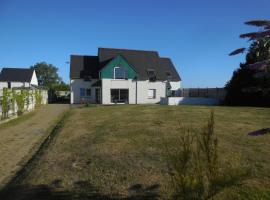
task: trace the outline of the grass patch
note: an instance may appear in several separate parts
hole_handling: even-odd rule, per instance
[[[34,117],[37,111],[34,110],[17,117],[18,118],[15,118],[3,123],[4,124],[0,124],[0,130],[8,127],[14,126],[25,121],[26,121],[31,118]]]
[[[177,145],[176,140],[180,135],[178,128],[179,122],[185,126],[199,128],[203,126],[209,115],[210,108],[215,110],[215,131],[219,141],[219,153],[224,166],[229,159],[231,166],[239,165],[251,168],[250,177],[239,186],[232,187],[217,195],[214,199],[244,199],[250,187],[255,194],[262,194],[262,199],[267,199],[270,191],[270,161],[269,157],[270,147],[270,134],[255,137],[249,136],[248,133],[257,130],[268,127],[270,123],[270,108],[224,107],[190,106],[174,106],[122,105],[120,106],[102,106],[73,109],[71,116],[66,119],[63,127],[56,139],[21,184],[24,189],[44,187],[49,194],[57,197],[62,195],[66,198],[75,199],[79,196],[83,198],[132,199],[166,199],[170,190],[168,170],[164,153],[164,137],[169,146]],[[31,189],[32,193],[37,193],[41,190]],[[17,194],[21,194],[21,189]]]

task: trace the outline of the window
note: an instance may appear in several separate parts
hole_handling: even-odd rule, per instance
[[[8,82],[8,87],[10,90],[11,86],[11,82]]]
[[[80,88],[80,96],[83,97],[87,97],[91,96],[91,89],[90,88],[86,89],[84,88]]]
[[[91,96],[91,89],[89,88],[90,89],[86,89],[86,96]]]
[[[114,79],[126,79],[127,78],[127,74],[125,68],[121,67],[115,67],[114,70]]]
[[[171,80],[172,78],[172,77],[171,73],[167,71],[166,74],[167,80]]]
[[[150,82],[151,81],[156,81],[156,74],[154,70],[152,69],[147,69],[147,74]]]
[[[83,97],[86,95],[86,92],[84,88],[80,88],[80,96]]]
[[[156,97],[156,89],[149,89],[148,92],[148,99],[155,99]]]
[[[128,103],[129,90],[127,89],[111,89],[111,102],[114,103]]]

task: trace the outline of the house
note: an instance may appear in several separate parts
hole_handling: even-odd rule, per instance
[[[90,103],[112,104],[116,103],[137,104],[152,104],[159,103],[161,99],[171,95],[175,96],[180,87],[181,79],[175,67],[169,58],[164,58],[159,56],[158,52],[154,51],[133,50],[125,49],[99,48],[97,56],[71,55],[70,68],[70,78],[71,100],[71,104],[76,104],[89,102]]]
[[[28,88],[34,86],[38,86],[38,81],[35,70],[34,69],[18,68],[3,68],[1,72],[0,73],[0,89],[7,88],[11,88],[26,87]]]

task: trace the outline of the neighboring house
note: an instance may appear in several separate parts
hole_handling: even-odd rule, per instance
[[[28,87],[26,88],[38,86],[38,82],[35,70],[34,69],[16,68],[3,68],[1,72],[0,73],[0,89],[7,88],[11,88]]]
[[[173,64],[169,58],[160,58],[158,52],[154,51],[131,50],[125,49],[99,48],[97,56],[91,56],[71,55],[70,68],[70,72],[71,104],[86,103],[86,102],[95,103],[108,104],[119,103],[138,104],[159,103],[161,99],[172,95],[176,95],[180,88],[181,79]]]

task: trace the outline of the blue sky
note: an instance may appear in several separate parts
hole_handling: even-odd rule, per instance
[[[244,60],[244,56],[229,57],[228,53],[237,48],[248,45],[247,41],[239,38],[240,33],[257,30],[242,23],[251,19],[270,19],[270,0],[206,0],[202,1],[196,0],[183,1],[177,0],[67,0],[0,0],[0,67],[28,67],[38,62],[45,61],[58,67],[60,75],[67,83],[69,79],[69,66],[66,62],[71,54],[96,55],[98,47],[106,47],[140,49],[147,50],[157,50],[161,56],[171,58],[182,78],[184,87],[222,87],[230,78],[233,71],[238,67],[240,62]]]

